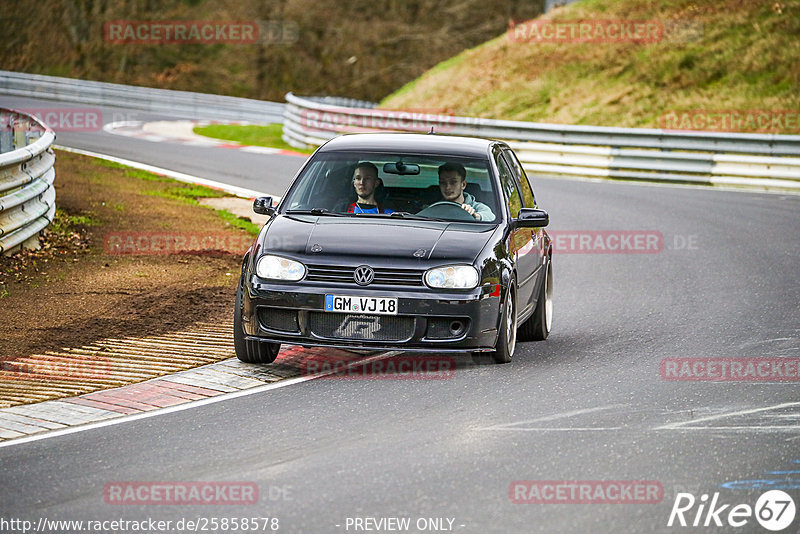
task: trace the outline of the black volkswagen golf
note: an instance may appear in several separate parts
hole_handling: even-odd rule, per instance
[[[269,196],[255,199],[254,211],[271,216],[245,256],[235,304],[234,337],[237,358],[248,363],[269,363],[275,360],[281,343],[339,348],[436,352],[489,352],[498,364],[512,360],[517,340],[544,340],[549,334],[552,318],[552,244],[544,228],[549,222],[548,214],[537,207],[533,189],[517,157],[505,143],[483,139],[417,134],[357,134],[338,137],[321,146],[307,161],[276,208]]]

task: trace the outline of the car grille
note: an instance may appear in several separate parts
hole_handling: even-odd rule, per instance
[[[414,332],[415,324],[415,318],[407,316],[367,315],[315,312],[310,312],[308,319],[309,328],[314,335],[325,338],[372,341],[405,341],[411,338]]]
[[[374,280],[371,285],[412,286],[423,286],[423,278],[424,270],[413,269],[379,268],[374,268],[375,276]],[[323,265],[307,265],[308,271],[305,280],[316,282],[338,283],[356,286],[354,278],[355,267],[347,267]]]

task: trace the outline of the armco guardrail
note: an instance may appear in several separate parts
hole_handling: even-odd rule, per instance
[[[53,185],[55,174],[54,168],[55,156],[51,148],[55,138],[53,131],[38,119],[12,110],[0,109],[0,254],[11,252],[20,245],[34,247],[38,245],[38,233],[53,221],[55,213],[55,189]]]
[[[514,148],[527,172],[548,175],[558,174],[627,179],[800,189],[800,135],[751,134],[546,124],[441,115],[432,113],[374,109],[374,104],[360,102],[356,105],[344,99],[299,97],[290,93],[285,96],[288,103],[284,115],[283,140],[297,148],[312,148],[342,133],[380,131],[428,132],[432,127],[437,134],[473,136],[506,140]]]
[[[151,88],[22,73],[0,70],[0,94],[37,98],[169,114],[173,116],[205,120],[229,120],[262,123],[280,122],[285,104],[244,98]]]

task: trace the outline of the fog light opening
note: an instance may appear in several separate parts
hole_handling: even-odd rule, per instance
[[[465,326],[463,322],[458,320],[455,320],[450,323],[450,331],[451,335],[455,337],[459,336],[463,333]]]

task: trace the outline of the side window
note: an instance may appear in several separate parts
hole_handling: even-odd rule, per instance
[[[499,171],[499,175],[504,197],[508,205],[510,216],[514,218],[518,217],[519,211],[522,206],[520,194],[514,177],[503,157],[498,154],[495,159]]]
[[[535,196],[526,174],[516,155],[511,150],[504,150],[504,155],[507,160],[512,171],[516,176],[521,186],[522,196],[526,207],[532,208],[536,208]]]

